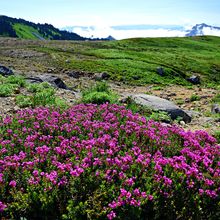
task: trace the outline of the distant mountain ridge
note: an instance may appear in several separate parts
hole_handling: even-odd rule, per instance
[[[63,30],[62,31],[56,28],[52,25],[46,23],[44,24],[38,24],[21,19],[13,18],[7,16],[1,15],[0,18],[0,36],[21,38],[26,39],[54,40],[87,40],[87,38],[82,37],[75,33],[70,32]]]
[[[47,23],[43,24],[35,23],[27,21],[23,19],[19,19],[10,17],[4,15],[0,15],[0,37],[11,37],[24,39],[28,39],[51,40],[79,40],[83,41],[88,40],[114,40],[114,38],[110,36],[109,36],[105,38],[94,38],[92,39],[80,36],[80,35],[73,32],[70,32],[66,30],[60,30],[52,25]]]
[[[85,26],[68,26],[61,29],[66,30],[77,33],[85,37],[94,36],[98,37],[103,32],[106,36],[110,35],[118,39],[123,39],[133,37],[182,37],[208,35],[216,36],[220,36],[220,27],[208,25],[204,23],[200,24],[197,24],[191,28],[187,28],[183,26],[179,25],[151,25],[147,24],[127,25],[120,25],[107,27]]]
[[[215,33],[219,32],[219,35],[216,34],[216,36],[220,36],[220,27],[213,26],[205,24],[206,23],[202,23],[200,24],[196,24],[196,25],[191,28],[193,29],[186,31],[189,32],[185,35],[188,36],[196,36],[211,35],[215,35],[210,33],[213,33],[211,32]]]

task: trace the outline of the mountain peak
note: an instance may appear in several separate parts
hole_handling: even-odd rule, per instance
[[[212,33],[215,33],[220,31],[220,27],[217,27],[205,24],[206,23],[202,23],[200,24],[196,24],[196,25],[191,28],[193,29],[186,31],[189,32],[185,35],[188,36],[195,36],[210,35],[216,35]]]

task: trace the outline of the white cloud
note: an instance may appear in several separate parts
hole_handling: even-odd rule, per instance
[[[116,39],[120,40],[121,39],[131,38],[140,37],[177,37],[175,36],[181,37],[185,35],[185,31],[175,30],[171,30],[160,28],[161,29],[156,29],[136,30],[116,30],[108,26],[104,26],[86,27],[88,28],[80,27],[76,27],[72,29],[72,32],[74,32],[84,37],[102,38],[106,38],[110,35]]]
[[[209,35],[220,36],[220,30],[208,27],[205,27],[204,29],[203,27],[203,31],[204,35]]]

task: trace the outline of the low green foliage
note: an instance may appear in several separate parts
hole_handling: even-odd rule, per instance
[[[3,97],[11,96],[14,92],[15,90],[25,86],[25,79],[21,76],[16,76],[12,75],[14,76],[10,76],[6,78],[7,77],[1,76],[0,77],[0,96]]]
[[[216,103],[220,103],[220,93],[216,95],[215,96],[212,100],[212,102]]]
[[[184,104],[185,101],[181,98],[179,98],[175,100],[176,104],[180,105]]]
[[[44,82],[37,84],[38,83],[28,84],[27,89],[28,91],[34,93],[42,91],[46,88],[52,88],[47,82]]]
[[[14,89],[14,86],[11,84],[0,84],[0,97],[5,97],[9,96],[13,93]]]
[[[82,91],[82,102],[85,103],[101,104],[104,103],[116,103],[118,98],[116,94],[111,91],[107,83],[105,82],[99,82],[84,91]]]
[[[190,100],[191,102],[196,101],[198,101],[202,98],[200,96],[193,94],[192,96],[191,94]]]
[[[171,122],[171,118],[168,114],[167,112],[159,111],[157,112],[152,112],[152,113],[149,118],[150,119],[154,120],[155,121],[170,122]]]
[[[66,102],[55,95],[55,89],[51,88],[47,88],[41,89],[43,88],[42,85],[38,85],[36,86],[32,86],[28,88],[35,93],[34,94],[29,96],[20,95],[16,96],[16,104],[20,107],[22,108],[27,107],[34,107],[32,108],[39,106],[54,106],[59,107],[63,109],[67,108],[67,106]]]
[[[49,89],[45,89],[42,91],[36,93],[31,97],[32,105],[35,106],[43,106],[52,105],[56,103],[55,101],[56,99],[55,94],[55,90],[50,88]]]
[[[16,96],[16,103],[19,107],[23,108],[32,106],[32,104],[30,96],[29,96],[20,95]]]
[[[26,81],[25,81],[24,77],[20,76],[16,75],[18,76],[14,75],[11,75],[13,76],[8,76],[6,79],[6,83],[13,84],[15,84],[19,86],[20,87],[24,87],[26,85]]]
[[[219,144],[220,142],[220,130],[218,130],[214,132],[214,136]]]

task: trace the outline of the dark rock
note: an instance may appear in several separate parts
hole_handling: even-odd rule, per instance
[[[135,80],[139,80],[140,78],[140,76],[136,75],[134,75],[131,77]]]
[[[29,77],[25,78],[28,83],[38,83],[47,82],[53,86],[57,88],[68,89],[68,88],[65,84],[59,77],[51,75],[45,74],[46,75],[41,75],[34,77]]]
[[[154,110],[164,111],[168,113],[173,120],[174,120],[178,117],[182,117],[184,122],[187,123],[191,122],[191,118],[185,111],[181,109],[172,102],[165,99],[160,98],[156,96],[149,95],[143,94],[136,94],[138,95],[133,95],[131,96],[136,103],[145,106],[147,106],[153,109]]]
[[[96,73],[93,77],[93,79],[98,80],[96,81],[101,80],[108,79],[110,76],[111,75],[106,72],[101,72],[103,73]]]
[[[192,82],[190,83],[197,85],[195,84],[200,84],[200,77],[198,76],[192,75],[191,77],[186,80],[190,82]]]
[[[165,74],[165,72],[163,68],[161,67],[157,67],[157,72],[160,76],[164,76]]]
[[[76,71],[72,71],[72,72],[65,73],[70,77],[75,78],[79,78],[80,77],[80,73]]]
[[[44,81],[38,77],[28,77],[24,79],[26,79],[26,82],[31,83],[41,83]]]
[[[185,103],[189,103],[190,102],[190,98],[185,98]]]
[[[55,68],[49,68],[47,71],[47,73],[54,73],[55,72]]]
[[[10,69],[4,66],[0,65],[0,75],[6,76],[13,75],[14,75],[13,71]]]
[[[176,96],[176,93],[170,93],[166,95],[169,97]]]
[[[213,104],[211,108],[211,112],[215,114],[218,113],[220,113],[220,106],[217,104]]]
[[[39,77],[43,82],[47,82],[53,86],[57,88],[65,89],[69,89],[68,88],[66,85],[59,77],[51,75],[46,74],[44,75],[40,75]]]

